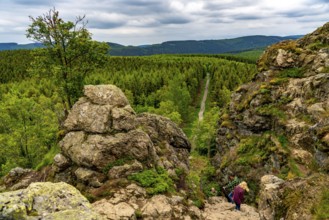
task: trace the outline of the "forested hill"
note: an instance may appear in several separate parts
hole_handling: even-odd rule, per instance
[[[109,43],[111,48],[110,55],[131,56],[151,55],[156,54],[213,54],[230,53],[234,53],[251,50],[263,48],[275,43],[285,40],[290,39],[296,39],[302,36],[299,35],[283,37],[275,36],[268,36],[257,35],[253,36],[248,36],[230,39],[214,40],[202,40],[198,41],[194,40],[178,41],[169,41],[158,44],[138,46],[125,46],[117,44]]]
[[[275,36],[267,36],[258,35],[254,36],[248,36],[230,39],[216,40],[203,40],[197,41],[193,40],[179,41],[170,41],[164,42],[160,44],[146,45],[136,46],[126,46],[114,43],[109,43],[111,49],[110,54],[120,56],[139,56],[143,55],[166,54],[210,54],[229,53],[233,53],[263,48],[272,44],[288,39],[296,39],[302,36],[299,35],[283,37]],[[0,43],[0,50],[30,49],[37,47],[41,47],[41,44],[37,43],[31,44],[3,43]]]

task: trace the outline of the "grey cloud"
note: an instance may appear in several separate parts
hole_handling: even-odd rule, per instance
[[[169,8],[168,3],[157,0],[148,0],[150,1],[142,0],[115,0],[113,5],[112,3],[110,7],[116,11],[119,12],[131,15],[146,15],[150,14],[150,15],[154,14],[170,12]]]
[[[328,18],[326,17],[318,18],[320,17],[300,17],[302,18],[298,18],[297,21],[300,22],[305,23],[316,22],[320,22],[324,23],[322,25],[327,22],[328,22]]]
[[[116,0],[115,3],[118,4],[128,5],[132,6],[143,7],[148,7],[161,4],[161,1],[155,0]]]
[[[162,17],[157,20],[162,24],[184,24],[189,23],[193,20],[185,17],[173,16],[168,16],[166,17]]]
[[[310,5],[311,4],[320,3],[324,3],[328,5],[328,0],[309,0]]]
[[[49,5],[53,5],[56,3],[54,2],[53,2],[45,0],[15,0],[12,2],[20,5],[24,5],[31,6],[31,5],[36,6],[43,5],[41,6]],[[59,2],[58,0],[57,2]]]
[[[246,15],[240,15],[232,16],[233,19],[238,20],[256,20],[264,18],[264,16],[254,15],[250,15],[244,14]]]
[[[239,1],[234,1],[231,3],[225,3],[221,1],[218,1],[206,2],[205,9],[212,11],[219,11],[227,9],[229,9],[237,7],[244,7],[253,5],[257,5],[260,0],[241,0]]]
[[[222,24],[226,24],[233,23],[234,21],[233,19],[217,18],[211,18],[207,20],[209,23]]]
[[[110,29],[120,27],[125,25],[126,23],[127,22],[117,21],[118,22],[112,21],[97,21],[94,20],[90,21],[92,22],[88,21],[88,27],[98,29]]]
[[[321,13],[317,10],[309,10],[307,11],[302,11],[304,12],[298,11],[281,12],[277,12],[277,14],[283,16],[291,18],[296,18],[308,16],[316,16],[320,14]],[[325,9],[326,12],[329,12],[329,6],[326,11]]]

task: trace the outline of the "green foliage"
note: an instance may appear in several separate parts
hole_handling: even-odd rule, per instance
[[[329,219],[329,211],[328,213],[329,207],[329,191],[328,189],[324,189],[322,192],[322,195],[320,200],[313,208],[315,213],[314,214],[314,218],[317,220]]]
[[[276,148],[274,144],[271,140],[269,135],[266,134],[262,136],[252,136],[242,139],[241,140],[237,149],[238,158],[234,163],[238,165],[252,165],[261,163],[268,158],[270,154],[276,150]]]
[[[299,169],[297,164],[294,159],[290,158],[289,163],[290,172],[288,173],[287,178],[290,179],[294,178],[295,177],[299,177],[303,176],[300,170]]]
[[[280,143],[283,148],[283,149],[288,150],[288,143],[289,143],[286,137],[287,136],[281,135],[280,136],[279,134],[278,139]]]
[[[258,49],[254,50],[246,51],[235,54],[234,55],[238,57],[244,58],[252,61],[256,63],[256,62],[262,54],[264,51],[264,49]]]
[[[136,209],[135,211],[135,215],[137,219],[142,219],[142,211],[140,209]]]
[[[218,106],[220,107],[224,107],[225,105],[229,103],[231,94],[231,91],[229,90],[224,86],[223,87],[220,91],[219,89],[219,94],[218,94],[220,99],[218,101]]]
[[[219,104],[214,102],[217,97],[218,91],[227,88],[226,92],[236,85],[251,78],[254,73],[255,65],[238,62],[238,59],[226,60],[218,56],[177,56],[123,57],[106,57],[105,67],[96,66],[83,78],[76,79],[70,78],[75,82],[82,82],[82,85],[66,84],[74,89],[85,84],[114,84],[121,88],[125,93],[136,112],[148,111],[166,116],[182,126],[190,126],[191,133],[200,135],[201,141],[196,144],[205,150],[204,154],[214,155],[215,145],[214,138],[218,108],[213,107]],[[65,134],[59,128],[65,117],[65,109],[63,105],[63,92],[56,77],[61,75],[61,69],[54,56],[54,61],[49,60],[48,52],[53,50],[43,49],[36,51],[6,51],[0,52],[0,69],[0,80],[4,80],[0,87],[0,162],[1,176],[16,166],[35,168],[39,168],[51,162],[51,152],[47,154],[58,141]],[[210,91],[217,90],[208,94],[209,103],[214,103],[209,111],[207,106],[206,113],[199,129],[195,129],[196,123],[192,124],[197,116],[198,100],[207,72],[211,76]],[[239,82],[229,82],[235,79],[240,78]],[[72,74],[76,76],[74,68]],[[72,90],[76,95],[77,90]],[[46,159],[42,159],[47,153]]]
[[[326,44],[322,42],[318,41],[317,41],[313,43],[312,43],[307,46],[308,49],[314,50],[318,50],[324,48],[328,48],[329,46],[328,42],[327,44]]]
[[[108,45],[105,43],[101,43],[91,40],[91,35],[85,26],[84,17],[78,17],[74,23],[70,21],[66,22],[59,17],[59,12],[54,9],[50,10],[42,16],[34,18],[30,16],[32,23],[27,30],[27,37],[43,44],[45,48],[35,50],[35,63],[34,68],[32,71],[44,77],[48,75],[52,76],[58,85],[59,92],[62,96],[63,102],[67,104],[66,108],[71,108],[74,103],[82,94],[83,81],[86,75],[96,68],[96,66],[100,65],[106,60],[105,57],[108,51]]]
[[[211,188],[213,188],[218,192],[220,192],[220,187],[218,183],[216,181],[216,171],[214,167],[208,163],[208,164],[202,171],[200,177],[201,187],[203,192],[206,197],[215,196],[211,191]]]
[[[58,130],[58,118],[56,114],[58,110],[58,106],[56,104],[56,94],[47,94],[51,96],[48,97],[41,93],[35,81],[29,80],[31,81],[25,81],[19,84],[7,85],[0,86],[3,93],[2,94],[0,105],[0,171],[1,175],[5,174],[12,168],[18,166],[31,168],[35,168],[42,160],[44,155],[57,143],[56,134]]]
[[[258,114],[266,116],[272,116],[281,119],[286,119],[287,116],[286,115],[283,111],[274,104],[267,104],[269,105],[264,105],[257,108],[256,110]]]
[[[19,50],[15,51],[2,51],[0,54],[0,83],[17,82],[21,81],[29,77],[30,77],[30,75],[27,70],[29,67],[32,60],[31,51],[27,50]]]
[[[225,104],[229,102],[230,95],[229,91],[233,91],[238,88],[238,86],[251,80],[257,72],[255,65],[248,64],[244,63],[234,62],[226,63],[228,62],[222,62],[222,65],[212,65],[210,69],[211,77],[212,77],[211,81],[213,82],[211,90],[212,92],[212,100],[218,102],[219,99],[218,107],[223,107]]]
[[[204,172],[204,171],[210,164],[210,162],[208,158],[203,156],[198,155],[197,152],[193,151],[192,153],[192,157],[190,160],[190,171],[188,174],[186,181],[187,181],[188,191],[188,197],[193,201],[194,205],[195,205],[200,208],[203,208],[204,206],[205,195],[203,191],[203,187],[205,183],[205,181],[201,181],[201,179],[207,179],[200,176],[205,176],[204,173],[210,173],[208,172]]]
[[[175,105],[173,101],[169,100],[167,101],[161,101],[160,103],[160,107],[158,108],[150,107],[148,108],[148,112],[158,114],[167,117],[177,124],[181,124],[182,122],[181,114],[179,112],[177,105]]]
[[[192,130],[192,134],[195,138],[194,145],[194,150],[198,152],[201,155],[208,155],[208,157],[213,156],[215,153],[215,142],[214,138],[216,133],[218,118],[219,120],[219,108],[215,107],[213,107],[206,112],[202,121],[198,120],[194,122],[194,129]]]
[[[200,208],[203,208],[206,197],[215,196],[211,191],[211,188],[214,188],[217,192],[218,195],[220,191],[220,187],[216,179],[216,171],[215,167],[211,165],[209,158],[203,156],[199,156],[197,152],[193,151],[192,153],[192,157],[190,161],[190,171],[187,177],[188,192],[188,196],[193,202],[193,204]]]
[[[145,170],[139,173],[133,174],[127,178],[130,180],[133,180],[140,184],[141,186],[146,188],[147,193],[151,195],[169,192],[173,192],[174,190],[174,185],[173,181],[169,176],[167,172],[162,168],[157,168],[159,169],[153,169]]]
[[[288,209],[294,209],[294,207],[297,207],[301,200],[303,195],[303,192],[299,189],[292,190],[288,188],[286,189],[285,189],[283,194],[284,198],[283,202],[280,205],[276,206],[275,214],[274,219],[278,219],[285,218],[287,213]]]
[[[304,73],[301,68],[288,68],[290,69],[285,69],[281,71],[278,75],[279,78],[288,78],[286,77],[295,78],[302,78],[304,74]]]
[[[60,148],[56,145],[54,146],[52,146],[50,150],[44,155],[41,162],[37,165],[36,165],[35,169],[38,170],[39,170],[44,167],[52,164],[53,163],[53,159],[56,154],[60,153]]]

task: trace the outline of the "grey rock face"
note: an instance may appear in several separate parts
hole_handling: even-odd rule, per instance
[[[188,170],[189,166],[188,161],[188,157],[191,146],[187,138],[180,128],[168,119],[160,116],[149,114],[136,115],[122,91],[114,85],[101,85],[97,86],[85,86],[84,95],[73,107],[64,124],[67,132],[65,136],[60,143],[63,159],[61,156],[56,156],[54,165],[56,169],[55,180],[63,180],[63,175],[74,181],[76,179],[81,184],[88,187],[100,187],[105,181],[120,178],[125,178],[129,175],[153,167],[159,166],[165,168],[169,173],[173,173],[176,168]],[[102,178],[95,177],[94,173],[103,173],[106,177],[104,181]],[[63,157],[68,159],[71,163],[69,167],[66,166]]]
[[[75,163],[79,166],[91,167],[95,167],[101,170],[110,163],[120,158],[127,157],[136,158],[137,160],[144,161],[155,160],[149,153],[149,151],[153,146],[152,142],[147,134],[139,130],[133,130],[127,133],[118,133],[114,135],[105,135],[93,134],[89,135],[83,131],[77,132],[71,132],[66,135],[62,141],[61,144],[63,152]]]
[[[114,107],[123,107],[130,104],[128,100],[122,91],[117,87],[113,85],[100,85],[96,86],[88,85],[84,87],[84,93],[85,95],[92,103],[100,105],[104,105],[109,104],[113,106]]]
[[[87,132],[96,133],[102,133],[106,132],[111,127],[109,126],[110,120],[110,114],[112,107],[110,104],[105,105],[98,105],[91,103],[85,98],[81,98],[73,107],[67,119],[66,120],[64,125],[68,131],[79,131],[83,130]]]

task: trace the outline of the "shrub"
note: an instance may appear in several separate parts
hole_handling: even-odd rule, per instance
[[[275,149],[274,144],[270,139],[270,135],[264,134],[266,135],[260,136],[251,136],[247,138],[241,140],[237,150],[238,155],[238,159],[234,162],[238,165],[252,165],[260,163],[269,157],[269,156]]]
[[[304,74],[302,70],[303,69],[297,68],[289,68],[284,70],[278,74],[278,77],[283,78],[288,78],[286,77],[295,78],[302,78]]]
[[[41,168],[42,168],[49,165],[53,163],[53,159],[56,154],[60,152],[60,148],[56,145],[52,147],[51,147],[50,151],[47,153],[46,153],[41,162],[37,165],[35,169],[37,170],[41,170]]]
[[[281,109],[276,106],[272,104],[267,104],[269,105],[264,105],[257,108],[256,111],[259,114],[265,116],[271,116],[276,117],[280,119],[286,119],[286,115]]]
[[[145,170],[139,173],[133,174],[128,177],[129,180],[133,180],[143,187],[145,187],[148,194],[152,195],[157,194],[169,192],[173,192],[174,190],[174,184],[173,180],[169,177],[168,173],[163,168],[159,168],[157,169],[153,169]]]

